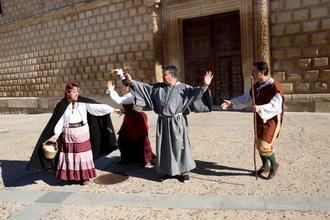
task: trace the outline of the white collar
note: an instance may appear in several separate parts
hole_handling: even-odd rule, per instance
[[[270,77],[267,81],[260,85],[258,88],[259,89],[263,88],[274,83],[274,79]]]

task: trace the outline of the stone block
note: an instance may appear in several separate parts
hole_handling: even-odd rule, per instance
[[[297,57],[301,57],[301,48],[291,48],[287,49],[286,53],[286,57],[289,58]]]
[[[141,0],[134,0],[134,6],[139,6],[143,4],[143,1]]]
[[[301,24],[299,23],[293,23],[289,24],[286,24],[286,34],[291,34],[300,33],[301,31]]]
[[[328,19],[322,19],[321,22],[321,28],[324,30],[329,30],[330,28],[330,18],[326,18]]]
[[[1,99],[0,97],[0,107],[7,107],[7,101],[9,100],[5,99]],[[0,94],[1,94],[1,93],[0,92]]]
[[[291,83],[283,83],[281,84],[284,91],[284,93],[289,94],[287,93],[292,93],[293,91],[293,84]]]
[[[319,20],[314,20],[310,21],[304,21],[303,24],[303,31],[306,32],[316,31],[319,30],[320,26],[320,24]]]
[[[306,47],[308,48],[303,48],[303,56],[309,57],[318,56],[319,54],[319,48],[317,47]]]
[[[319,7],[314,7],[310,9],[311,11],[311,18],[314,19],[314,18],[327,17],[328,13],[328,7],[321,6]]]
[[[287,78],[286,76],[287,80],[292,80],[293,81],[302,79],[302,78],[301,74],[297,73],[287,73]]]
[[[271,9],[272,12],[279,11],[283,11],[284,9],[284,2],[281,0],[272,0],[274,1],[270,1],[270,5]]]
[[[310,90],[310,84],[308,83],[298,83],[295,88],[296,91],[299,92],[303,92],[303,93],[311,91]]]
[[[329,56],[330,54],[330,45],[323,45],[321,48],[320,46],[319,53],[322,57],[323,56]]]
[[[282,69],[291,70],[289,71],[296,70],[297,66],[297,62],[296,64],[295,60],[288,60],[288,59],[282,62]]]
[[[142,18],[144,17],[140,16],[135,16],[133,21],[135,22],[133,23],[137,25],[142,23]]]
[[[272,65],[272,70],[277,71],[281,70],[282,68],[282,62],[279,60],[273,60]]]
[[[129,16],[132,17],[136,16],[137,15],[137,11],[136,8],[133,8],[129,9]]]
[[[298,62],[299,67],[304,68],[310,67],[311,65],[311,59],[299,59]]]
[[[323,93],[327,91],[328,90],[328,86],[327,83],[323,82],[315,82],[314,85],[315,92],[319,92]]]
[[[135,36],[135,41],[138,42],[143,40],[143,35],[142,34],[138,34],[136,35]]]
[[[278,46],[280,47],[291,46],[292,44],[293,39],[292,36],[285,36],[277,38],[276,42],[275,40],[275,45],[274,45],[275,47]]]
[[[281,49],[278,49],[272,48],[271,52],[272,54],[272,58],[275,59],[283,59],[286,55],[286,54],[285,50]]]
[[[304,6],[308,6],[315,5],[319,4],[320,0],[303,0],[302,5]]]
[[[280,24],[276,25],[272,25],[271,28],[271,32],[272,36],[276,36],[283,35],[285,31],[285,25],[283,24]]]
[[[304,20],[308,20],[309,18],[309,9],[299,9],[301,10],[297,10],[293,11],[293,20],[298,21]]]
[[[300,8],[301,6],[301,0],[286,0],[285,3],[286,10],[287,9],[293,9]]]
[[[8,102],[8,108],[38,108],[38,100],[36,99],[29,98],[27,99],[9,99]]]
[[[321,70],[320,73],[319,78],[322,79],[328,79],[329,81],[330,77],[330,69],[323,69],[325,70]]]
[[[285,23],[291,21],[291,11],[287,11],[289,12],[284,12],[278,13],[276,17],[277,23]]]
[[[301,102],[291,101],[286,100],[285,103],[285,111],[290,112],[315,112],[315,106],[314,102]]]
[[[315,68],[316,67],[321,67],[328,66],[328,57],[325,57],[321,58],[314,58],[313,63]]]
[[[316,70],[309,70],[307,71],[306,71],[304,75],[304,79],[313,80],[318,78],[318,72],[320,71]]]
[[[49,100],[45,98],[46,99],[39,99],[39,108],[48,109],[49,107]]]
[[[328,33],[326,32],[318,32],[320,33],[316,33],[312,34],[311,39],[311,43],[314,44],[324,44],[328,43]]]
[[[330,112],[330,102],[316,102],[315,105],[315,112]]]
[[[285,72],[274,72],[272,75],[273,78],[279,81],[284,81],[285,79]]]
[[[309,43],[309,35],[305,34],[301,35],[295,35],[293,40],[293,44],[297,46],[301,46],[308,45]]]
[[[128,26],[132,25],[133,23],[133,18],[126,18],[125,21],[125,25]]]

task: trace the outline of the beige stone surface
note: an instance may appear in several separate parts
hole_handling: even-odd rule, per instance
[[[278,159],[281,164],[278,176],[274,179],[269,181],[259,178],[257,182],[246,170],[253,171],[253,134],[252,115],[248,113],[215,112],[207,114],[193,114],[189,115],[190,135],[194,158],[197,162],[197,169],[190,174],[192,178],[190,184],[181,184],[176,180],[169,180],[162,183],[158,182],[159,176],[152,170],[136,167],[139,174],[125,182],[117,185],[104,186],[93,183],[78,190],[92,192],[110,192],[171,194],[230,195],[289,195],[330,196],[329,181],[328,175],[323,175],[330,173],[329,165],[330,151],[327,145],[329,138],[327,132],[330,116],[329,114],[295,113],[286,113],[282,130],[279,138],[275,144]],[[38,114],[36,115],[1,115],[0,150],[1,160],[15,162],[21,166],[28,160],[33,150],[36,141],[51,114]],[[17,187],[26,190],[37,190],[48,191],[52,190],[52,186],[41,180],[36,179],[35,183]],[[155,146],[155,128],[156,118],[155,114],[149,112],[150,132],[150,137],[153,149]],[[115,164],[109,164],[106,169],[97,171],[99,176],[117,168]],[[118,131],[122,119],[113,114],[114,129]],[[20,178],[25,173],[17,173],[10,178]],[[18,167],[16,169],[22,172],[24,167]],[[260,162],[257,156],[258,167]]]
[[[287,211],[269,211],[263,213],[259,211],[225,210],[213,210],[191,209],[160,209],[150,208],[146,209],[140,208],[114,207],[104,207],[77,206],[73,205],[67,206],[61,206],[53,210],[46,216],[42,218],[43,220],[50,219],[68,219],[68,213],[76,213],[74,217],[70,217],[70,219],[141,219],[189,219],[195,220],[200,219],[204,220],[235,219],[244,219],[248,220],[265,219],[273,220],[278,219],[325,219],[330,217],[328,213],[301,212]]]
[[[188,115],[193,156],[197,163],[197,168],[191,172],[191,182],[183,184],[174,179],[159,183],[159,175],[152,169],[146,169],[136,166],[120,166],[114,163],[120,158],[109,158],[108,165],[97,172],[98,176],[119,169],[132,173],[129,179],[119,184],[111,185],[98,185],[93,182],[86,186],[60,186],[52,173],[47,174],[33,173],[26,171],[24,167],[32,152],[36,141],[51,114],[11,115],[0,115],[0,160],[2,164],[0,172],[1,179],[0,186],[3,189],[34,192],[35,191],[58,191],[147,195],[193,195],[242,196],[257,195],[299,197],[330,197],[329,177],[330,169],[330,151],[328,145],[330,139],[328,134],[330,114],[326,113],[286,113],[283,126],[279,137],[274,146],[280,166],[278,175],[272,181],[261,178],[256,179],[250,173],[253,169],[253,126],[251,113],[225,112],[214,112],[205,114],[192,114]],[[73,219],[145,219],[149,218],[168,219],[276,219],[296,218],[300,219],[329,218],[329,213],[315,212],[267,211],[225,210],[183,209],[114,207],[66,205],[59,205],[47,215],[43,219]],[[26,204],[14,203],[0,203],[1,209],[0,219],[6,218],[10,215],[18,212],[24,208]],[[154,150],[155,147],[155,134],[156,114],[147,111],[150,125],[150,139]],[[112,115],[115,131],[119,129],[122,119],[116,115]],[[257,168],[261,165],[257,156]],[[16,186],[12,186],[13,182],[21,183]],[[33,181],[24,182],[27,178]]]
[[[29,205],[30,204],[26,204],[18,202],[0,202],[0,219],[7,219],[11,217],[16,213],[22,211],[25,207]]]

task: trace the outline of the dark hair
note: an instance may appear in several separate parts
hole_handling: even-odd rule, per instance
[[[253,66],[255,66],[257,70],[263,72],[264,75],[268,75],[269,69],[268,64],[266,62],[262,61],[260,62],[255,62],[254,61]]]
[[[79,84],[74,82],[71,82],[67,84],[66,85],[65,87],[64,98],[68,99],[68,97],[67,93],[68,93],[75,87],[79,88]]]
[[[172,65],[168,65],[166,66],[165,66],[163,70],[164,72],[167,71],[168,71],[176,77],[177,77],[177,70],[176,66]]]
[[[127,113],[134,110],[134,104],[125,104],[121,105],[123,106],[125,112]]]

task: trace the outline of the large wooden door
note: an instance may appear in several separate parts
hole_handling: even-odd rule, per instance
[[[185,81],[190,84],[196,86],[201,84],[203,74],[206,70],[210,70],[215,74],[214,81],[210,87],[214,98],[216,102],[220,102],[224,99],[229,99],[235,96],[242,94],[244,89],[244,83],[241,65],[240,23],[239,16],[239,11],[209,16],[190,19],[183,21],[184,64],[185,70]]]

